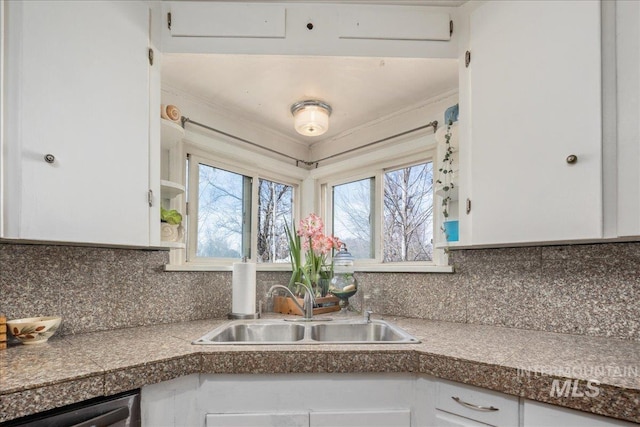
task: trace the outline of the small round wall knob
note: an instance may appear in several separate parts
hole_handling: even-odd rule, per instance
[[[573,164],[577,163],[578,158],[576,155],[572,154],[566,158],[566,162],[569,164]]]
[[[44,156],[44,160],[48,163],[50,164],[54,163],[55,159],[55,156],[51,154],[47,154]]]

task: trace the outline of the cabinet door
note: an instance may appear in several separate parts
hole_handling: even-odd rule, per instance
[[[469,173],[467,194],[472,202],[469,215],[462,214],[461,227],[470,227],[470,241],[460,243],[483,244],[556,241],[598,238],[602,236],[601,115],[600,12],[599,1],[547,1],[490,1],[471,12],[469,35],[470,65],[462,72],[461,79],[469,79],[461,87],[469,86],[469,93],[461,93],[461,103],[468,102],[470,117],[461,117],[461,125],[468,127]],[[577,162],[570,162],[570,155],[576,156]]]
[[[399,409],[397,410],[344,411],[326,412],[310,412],[310,427],[386,427],[390,426],[399,427],[411,427],[411,414],[409,409]]]
[[[575,427],[581,427],[585,426],[594,427],[628,427],[637,426],[637,424],[614,419],[565,408],[557,407],[552,405],[525,400],[523,407],[523,418],[522,427],[529,427],[552,426]]]
[[[279,427],[283,426],[290,427],[309,427],[309,412],[294,412],[292,413],[250,413],[228,414],[206,414],[206,427]]]
[[[616,11],[617,81],[617,120],[618,152],[617,160],[618,208],[618,236],[635,236],[640,235],[640,119],[640,58],[640,3],[629,1],[615,2]]]
[[[5,160],[4,223],[3,237],[37,240],[149,246],[149,223],[149,62],[147,56],[149,37],[149,7],[140,1],[117,2],[17,1],[7,3],[7,55]],[[53,156],[50,163],[44,160],[47,153]]]

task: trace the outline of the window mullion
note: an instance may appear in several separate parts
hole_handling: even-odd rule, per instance
[[[384,171],[380,170],[376,172],[375,179],[375,194],[372,195],[372,210],[374,218],[372,222],[372,236],[374,236],[374,252],[373,256],[377,263],[382,263],[383,245],[383,234],[384,220],[383,216],[384,192]]]
[[[250,235],[251,247],[251,261],[258,262],[259,253],[258,252],[258,235],[260,234],[260,230],[258,226],[258,215],[260,215],[260,179],[256,173],[253,177],[251,189],[251,207],[252,211],[251,220],[251,231]]]
[[[197,238],[197,231],[198,220],[197,215],[199,208],[199,160],[190,155],[189,154],[188,193],[188,209],[186,213],[188,217],[187,224],[187,254],[186,261],[190,261],[196,258]]]
[[[255,252],[253,245],[252,230],[256,228],[253,212],[257,211],[257,209],[253,209],[253,200],[256,200],[254,188],[254,178],[246,176],[243,176],[242,215],[242,256],[250,260]]]

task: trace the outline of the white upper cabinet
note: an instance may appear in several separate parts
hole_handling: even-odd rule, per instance
[[[38,1],[6,2],[6,57],[4,158],[3,237],[30,240],[149,246],[153,233],[159,236],[158,225],[150,229],[150,209],[148,198],[149,190],[159,186],[159,175],[154,186],[150,186],[150,131],[150,121],[149,8],[146,3],[131,1],[97,2]]]
[[[602,234],[601,50],[599,1],[493,1],[485,3],[471,12],[469,20],[469,42],[470,62],[468,68],[461,66],[461,150],[468,150],[460,170],[467,169],[460,195],[462,243],[474,245],[558,241],[600,238]],[[470,199],[470,212],[466,214],[466,198]]]
[[[617,180],[618,190],[617,199],[618,203],[617,220],[619,236],[640,236],[640,78],[640,3],[633,1],[621,1],[615,3],[617,32],[616,36],[617,80]]]

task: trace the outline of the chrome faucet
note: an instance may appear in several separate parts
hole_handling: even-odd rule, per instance
[[[295,295],[288,287],[278,284],[271,286],[267,293],[267,298],[272,298],[273,294],[275,290],[281,289],[285,291],[291,296],[293,301],[298,308],[302,311],[303,315],[303,320],[308,321],[312,320],[313,314],[313,307],[316,303],[315,298],[313,295],[313,291],[307,286],[304,284],[299,283],[307,289],[304,296],[303,305],[300,305]]]

